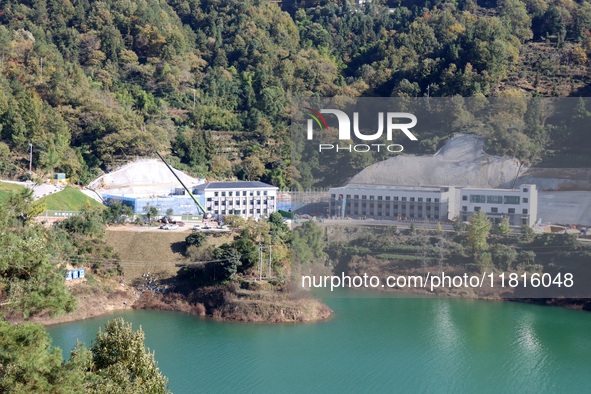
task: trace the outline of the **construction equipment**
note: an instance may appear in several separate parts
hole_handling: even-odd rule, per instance
[[[194,196],[191,192],[182,181],[178,175],[176,174],[172,168],[162,156],[157,152],[155,152],[179,182],[181,184],[188,194],[193,200],[203,214],[203,218],[206,219],[210,218],[211,216],[199,202]]]

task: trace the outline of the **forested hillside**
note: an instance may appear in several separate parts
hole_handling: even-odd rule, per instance
[[[0,0],[0,177],[23,177],[28,163],[29,142],[33,144],[35,174],[40,177],[56,171],[65,172],[74,182],[85,183],[97,175],[137,156],[151,156],[154,149],[167,154],[174,165],[201,177],[261,179],[285,189],[301,176],[291,161],[289,137],[290,96],[428,96],[580,95],[589,85],[587,56],[591,51],[591,3],[584,1],[531,0],[443,1],[374,1],[361,8],[347,1],[307,0],[278,5],[256,0],[138,0],[34,0],[24,1]],[[581,150],[581,145],[573,141],[566,149]],[[419,149],[428,151],[434,147],[424,143]],[[524,132],[518,138],[532,138]],[[302,181],[300,187],[314,186]]]

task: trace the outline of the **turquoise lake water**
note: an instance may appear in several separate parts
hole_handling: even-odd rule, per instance
[[[591,313],[523,304],[435,298],[329,298],[324,301],[335,311],[334,319],[324,322],[311,324],[273,325],[224,323],[173,312],[147,311],[128,311],[90,320],[47,327],[55,345],[61,347],[66,358],[78,339],[90,344],[100,326],[114,317],[122,316],[136,327],[142,325],[149,348],[154,351],[161,370],[170,380],[169,387],[174,393],[215,392],[314,392],[331,393],[354,392],[444,392],[463,393],[486,392],[552,393],[591,392]]]

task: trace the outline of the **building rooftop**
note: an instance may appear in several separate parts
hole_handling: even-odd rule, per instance
[[[345,186],[341,187],[330,188],[333,190],[337,190],[341,189],[344,190],[348,189],[367,190],[385,190],[408,191],[436,192],[441,192],[443,188],[446,188],[447,186],[438,187],[434,186],[397,186],[391,185],[369,184],[351,183]]]
[[[225,182],[208,182],[204,184],[198,186],[193,189],[196,190],[200,190],[227,189],[231,189],[264,188],[268,189],[270,188],[275,189],[279,189],[277,187],[258,181],[229,181]]]
[[[482,191],[513,192],[521,192],[521,188],[528,187],[532,189],[536,189],[536,185],[534,184],[521,184],[511,189],[507,188],[492,188],[470,187],[464,187],[458,188],[465,191]]]

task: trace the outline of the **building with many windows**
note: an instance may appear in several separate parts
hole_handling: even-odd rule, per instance
[[[537,218],[537,210],[538,196],[537,189],[535,184],[526,184],[514,189],[495,189],[473,188],[468,187],[460,189],[460,216],[462,221],[467,221],[473,212],[484,211],[495,223],[499,223],[503,217],[508,217],[511,226],[519,226],[525,224],[532,227],[536,222]]]
[[[462,221],[467,221],[474,212],[483,211],[493,222],[498,223],[505,217],[509,218],[510,225],[519,226],[523,224],[533,226],[537,220],[538,196],[536,185],[530,184],[521,185],[515,189],[501,189],[465,187],[461,188],[447,187],[407,187],[399,186],[351,184],[344,187],[333,188],[329,190],[329,216],[336,217],[365,218],[392,220],[445,221],[458,218]]]
[[[205,208],[207,212],[220,219],[225,215],[236,215],[246,218],[254,218],[267,217],[277,210],[277,187],[262,182],[254,181],[230,181],[228,182],[209,182],[195,187],[193,192],[195,196]]]
[[[453,219],[449,216],[453,209],[456,194],[454,187],[403,187],[380,185],[350,185],[343,187],[329,189],[329,215],[335,217],[367,218],[391,220],[407,220],[444,221]]]
[[[244,218],[251,218],[267,217],[277,210],[277,194],[278,188],[261,182],[234,181],[230,182],[208,182],[194,187],[192,192],[201,205],[216,219],[220,219],[225,215],[238,215]],[[160,215],[170,212],[175,215],[202,215],[201,211],[190,196],[181,188],[176,188],[168,195],[138,196],[128,196],[102,195],[106,203],[117,202],[131,207],[136,214],[146,214],[151,207],[157,208]]]

